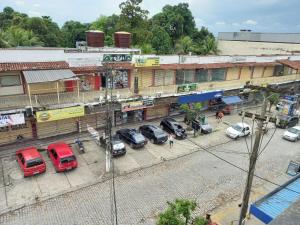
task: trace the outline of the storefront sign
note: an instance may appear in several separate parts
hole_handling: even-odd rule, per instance
[[[77,107],[72,107],[59,109],[43,111],[36,112],[36,116],[37,122],[44,122],[60,120],[70,118],[79,117],[84,116],[84,106],[75,106]]]
[[[104,54],[103,58],[103,62],[131,62],[132,60],[132,55],[128,54]]]
[[[25,124],[25,121],[24,114],[20,113],[20,114],[1,115],[0,116],[0,127],[4,127],[12,125],[16,125]]]
[[[183,92],[196,91],[197,89],[197,84],[195,83],[190,84],[178,85],[178,89],[176,90],[179,92]]]
[[[154,100],[152,99],[145,99],[143,100],[130,102],[124,103],[122,103],[122,112],[125,112],[135,110],[141,109],[149,107],[153,107],[154,103]]]
[[[135,59],[135,67],[156,67],[160,65],[160,61],[159,57],[150,57],[148,58],[144,57],[140,57]]]

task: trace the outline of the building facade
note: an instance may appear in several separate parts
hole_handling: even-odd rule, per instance
[[[38,139],[75,132],[84,132],[89,125],[95,128],[103,128],[105,124],[105,88],[113,89],[108,97],[114,99],[113,111],[114,125],[158,118],[178,113],[178,108],[183,98],[185,103],[200,101],[205,104],[216,95],[230,93],[239,92],[247,82],[258,85],[275,84],[299,88],[300,76],[300,56],[290,55],[260,57],[252,56],[210,56],[206,57],[194,56],[178,56],[132,55],[130,51],[121,53],[122,56],[131,56],[125,60],[111,63],[103,63],[105,57],[109,56],[113,59],[115,54],[96,52],[66,52],[60,49],[54,50],[41,49],[33,50],[13,49],[9,50],[0,50],[0,145],[13,142],[19,138],[30,139]],[[108,78],[107,73],[113,74]]]

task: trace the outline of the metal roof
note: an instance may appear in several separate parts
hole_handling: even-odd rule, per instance
[[[280,215],[294,203],[294,202],[299,201],[300,197],[300,174],[294,178],[287,182],[287,183],[276,189],[272,192],[268,194],[261,199],[254,203],[250,207],[250,213],[257,217],[259,219],[266,224],[270,223],[274,219]]]
[[[77,77],[76,76],[72,71],[68,69],[63,69],[65,70],[43,70],[27,71],[23,71],[24,76],[27,83],[31,84],[34,83],[38,83],[55,81],[73,78],[73,77]]]

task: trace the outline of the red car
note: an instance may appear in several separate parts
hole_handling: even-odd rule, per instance
[[[61,172],[73,169],[77,167],[78,165],[76,158],[70,146],[63,142],[58,142],[60,143],[54,143],[49,145],[47,149],[48,156],[49,156],[55,168],[56,172]]]
[[[17,162],[19,163],[20,167],[23,171],[24,175],[24,177],[33,176],[33,175],[42,173],[46,171],[46,165],[44,160],[41,155],[35,147],[29,147],[27,148],[18,150],[16,153]]]

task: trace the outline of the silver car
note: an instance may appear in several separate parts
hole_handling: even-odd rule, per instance
[[[295,126],[290,128],[289,128],[284,132],[283,137],[285,139],[291,141],[295,141],[300,140],[300,126]]]

